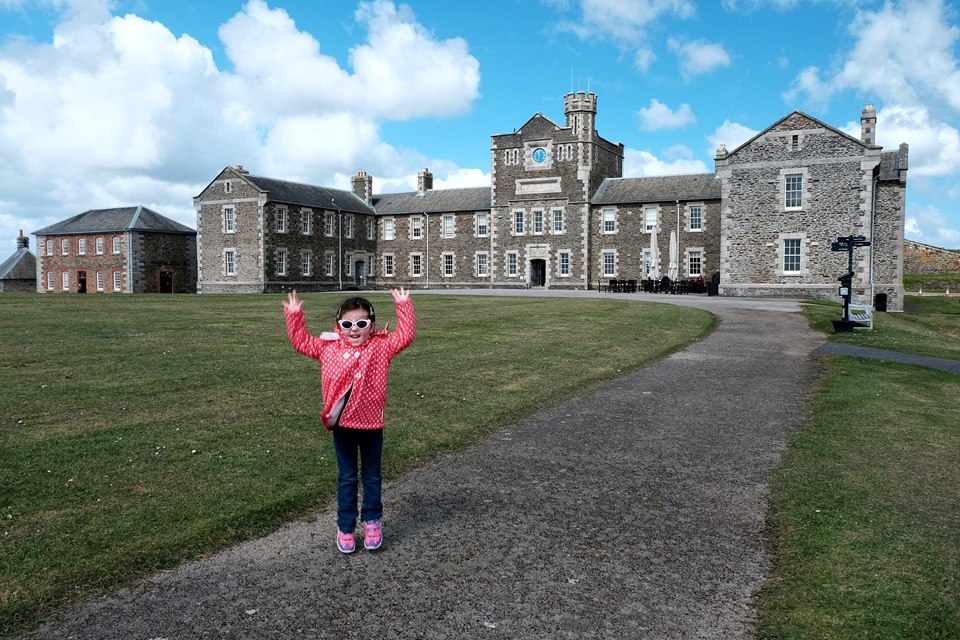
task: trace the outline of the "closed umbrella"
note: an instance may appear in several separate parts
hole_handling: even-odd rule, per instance
[[[678,240],[676,231],[671,231],[669,245],[669,266],[668,275],[671,281],[676,281],[678,276]]]
[[[650,232],[650,253],[651,259],[650,277],[653,279],[659,279],[659,250],[657,240],[657,226],[654,226]]]

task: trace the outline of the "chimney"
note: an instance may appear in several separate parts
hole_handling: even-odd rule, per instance
[[[24,236],[21,228],[19,237],[17,239],[17,249],[25,249],[29,248],[29,238]]]
[[[234,168],[235,172],[242,175],[249,175],[249,171],[245,170],[243,166],[241,165],[236,165]]]
[[[876,111],[871,103],[867,103],[861,113],[861,140],[865,145],[875,146],[876,134],[876,121],[877,123]]]
[[[428,191],[433,189],[433,175],[429,172],[427,168],[425,168],[418,173],[418,195],[424,195]]]
[[[372,204],[373,180],[372,176],[363,171],[359,171],[351,180],[352,192],[359,198],[368,204]]]

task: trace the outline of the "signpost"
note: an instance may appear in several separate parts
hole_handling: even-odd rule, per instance
[[[841,283],[838,293],[843,303],[842,317],[841,321],[833,321],[835,332],[850,331],[857,323],[850,320],[850,307],[852,300],[852,279],[854,275],[853,264],[853,254],[856,247],[863,247],[870,246],[871,242],[867,240],[865,236],[851,236],[839,236],[836,241],[831,244],[831,250],[835,252],[846,251],[848,255],[848,272],[837,278]]]

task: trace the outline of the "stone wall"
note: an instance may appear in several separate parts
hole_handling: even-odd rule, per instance
[[[904,243],[903,270],[905,274],[927,274],[960,273],[960,251],[952,251],[905,239]]]
[[[172,293],[197,293],[197,265],[196,236],[192,234],[171,234],[151,232],[151,233],[131,233],[133,265],[131,269],[132,279],[132,292],[137,293],[161,293],[161,272],[169,272],[171,276]]]

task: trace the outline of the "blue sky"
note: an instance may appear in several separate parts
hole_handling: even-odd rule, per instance
[[[375,192],[414,190],[419,168],[432,170],[436,188],[489,185],[491,135],[519,129],[537,111],[562,124],[564,93],[590,90],[598,95],[597,128],[606,139],[626,145],[625,176],[710,172],[717,145],[732,149],[796,109],[859,137],[860,110],[869,101],[878,111],[878,143],[889,149],[910,144],[906,237],[938,246],[960,249],[960,65],[957,52],[960,22],[956,5],[938,0],[865,1],[801,0],[488,0],[482,3],[282,0],[215,1],[105,0],[0,0],[0,259],[13,252],[19,228],[26,234],[87,209],[141,204],[193,227],[196,222],[191,200],[224,166],[241,164],[257,175],[348,188],[350,176],[361,170],[373,175]]]

